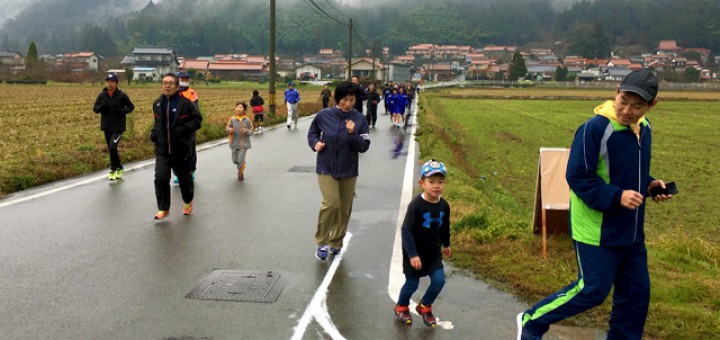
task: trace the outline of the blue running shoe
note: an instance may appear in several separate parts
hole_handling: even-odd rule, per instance
[[[327,247],[325,246],[318,246],[316,250],[315,256],[318,260],[322,260],[322,261],[326,260],[328,253]]]
[[[336,255],[340,253],[341,251],[341,249],[340,248],[336,248],[332,247],[331,246],[330,251],[333,255]]]

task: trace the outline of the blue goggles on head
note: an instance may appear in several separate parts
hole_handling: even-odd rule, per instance
[[[432,159],[422,164],[420,173],[421,177],[427,177],[431,176],[435,174],[440,174],[444,176],[446,175],[446,168],[443,163]]]

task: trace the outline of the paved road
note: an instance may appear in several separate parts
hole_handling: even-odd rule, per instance
[[[255,136],[250,150],[245,183],[238,182],[227,144],[205,145],[200,154],[194,214],[182,217],[179,190],[173,189],[171,214],[166,220],[154,222],[155,206],[152,161],[130,164],[124,180],[109,184],[103,172],[56,183],[10,196],[0,203],[0,339],[440,339],[511,339],[515,331],[514,314],[527,307],[511,297],[451,269],[446,287],[434,307],[440,319],[453,321],[454,330],[428,329],[417,319],[412,328],[395,323],[391,311],[395,301],[387,292],[399,210],[403,212],[403,187],[407,196],[406,163],[416,168],[415,151],[412,144],[409,163],[404,154],[394,159],[391,152],[398,138],[387,116],[380,114],[378,128],[372,131],[370,151],[362,155],[355,203],[349,229],[351,236],[343,255],[322,263],[314,258],[313,238],[320,198],[314,172],[290,172],[290,168],[314,169],[314,156],[305,143],[310,119],[301,119],[298,130],[289,131],[283,126]],[[290,279],[275,303],[223,302],[185,298],[208,274],[217,269],[280,271]]]

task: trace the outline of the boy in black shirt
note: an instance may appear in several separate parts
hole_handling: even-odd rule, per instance
[[[417,197],[409,204],[402,227],[403,269],[406,279],[405,283],[401,290],[395,310],[396,317],[399,322],[406,324],[412,324],[412,319],[408,306],[412,295],[418,288],[420,277],[430,275],[431,283],[416,309],[426,325],[432,327],[436,327],[436,320],[432,313],[432,304],[436,299],[445,283],[442,259],[443,254],[447,257],[451,255],[450,242],[450,227],[449,223],[450,207],[446,200],[441,197],[445,184],[446,169],[443,163],[433,160],[422,164],[419,183],[423,189],[423,193]]]

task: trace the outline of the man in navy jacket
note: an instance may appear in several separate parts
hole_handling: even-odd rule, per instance
[[[653,187],[665,188],[665,182],[650,176],[652,129],[645,115],[657,104],[658,81],[654,75],[647,69],[629,73],[618,87],[614,101],[609,100],[596,108],[594,116],[578,128],[572,145],[567,168],[566,177],[570,190],[570,221],[579,272],[577,281],[544,299],[528,310],[517,315],[518,339],[540,339],[551,324],[582,312],[602,303],[614,287],[613,304],[607,339],[641,339],[648,311],[650,295],[650,284],[645,243],[644,224],[645,200]],[[661,194],[651,198],[657,202],[670,199],[673,195]]]

